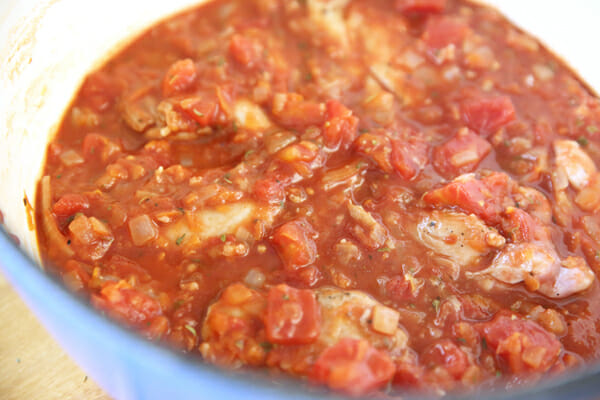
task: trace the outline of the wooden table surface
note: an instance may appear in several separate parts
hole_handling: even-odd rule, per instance
[[[108,396],[76,365],[45,330],[0,273],[0,399],[7,400],[39,400],[111,400]]]

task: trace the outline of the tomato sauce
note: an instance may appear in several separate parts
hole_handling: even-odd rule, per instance
[[[333,1],[217,0],[154,26],[86,79],[48,149],[36,210],[39,242],[45,264],[62,277],[67,287],[88,296],[93,306],[146,336],[228,368],[255,367],[307,377],[309,382],[355,396],[384,391],[424,390],[436,394],[534,382],[600,358],[599,327],[600,207],[600,104],[574,74],[534,39],[514,26],[494,10],[460,0],[339,0]]]

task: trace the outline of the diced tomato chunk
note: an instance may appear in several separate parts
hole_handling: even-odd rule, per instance
[[[266,202],[270,204],[276,204],[284,201],[285,197],[285,193],[282,186],[280,182],[275,179],[271,178],[264,178],[266,179],[261,179],[255,182],[253,189],[254,197],[261,201]]]
[[[506,204],[511,202],[509,196],[515,184],[506,174],[493,172],[489,175],[479,179],[473,174],[468,174],[462,175],[451,182],[440,188],[432,190],[424,194],[423,199],[426,203],[441,206],[456,206],[468,213],[472,213],[480,217],[486,222],[490,224],[499,224],[501,221],[501,214],[504,209]]]
[[[409,299],[413,299],[415,296],[413,284],[402,275],[398,275],[391,278],[387,283],[385,287],[388,295],[393,301],[401,302]]]
[[[512,102],[510,98],[506,96],[487,98],[483,97],[466,100],[461,105],[461,110],[464,121],[469,127],[479,134],[485,136],[492,134],[502,127],[515,120],[515,110]]]
[[[456,379],[460,379],[467,369],[469,365],[467,355],[458,346],[448,339],[443,339],[438,342],[427,349],[423,354],[421,359],[424,364],[430,367],[442,367],[446,369],[450,375]]]
[[[353,115],[352,111],[340,103],[334,100],[329,100],[326,105],[326,121],[323,127],[323,132],[325,144],[329,149],[336,150],[340,148],[345,149],[355,140],[358,130],[358,118]]]
[[[112,159],[114,155],[120,153],[121,147],[101,134],[91,133],[86,135],[83,141],[82,148],[85,159],[89,161],[94,159],[106,162]]]
[[[424,167],[428,161],[428,154],[429,146],[421,137],[412,134],[404,139],[392,139],[392,150],[391,163],[395,170],[406,180],[410,180],[416,176]]]
[[[422,38],[428,47],[435,50],[443,48],[451,44],[458,45],[462,42],[469,32],[468,26],[462,21],[456,18],[445,16],[430,16],[427,22]]]
[[[438,13],[443,12],[446,6],[446,0],[396,0],[396,9],[404,13]]]
[[[236,33],[231,39],[229,46],[229,51],[234,60],[247,68],[251,69],[259,65],[263,54],[263,45],[256,40]]]
[[[325,113],[326,109],[325,104],[313,101],[307,101],[300,95],[296,93],[279,93],[274,95],[272,111],[278,123],[287,128],[300,130],[312,125],[319,126],[325,122]]]
[[[111,78],[106,72],[97,72],[88,77],[82,87],[81,92],[81,97],[85,99],[85,103],[94,110],[99,112],[104,111],[115,103],[122,89],[115,79]]]
[[[542,232],[537,232],[545,229],[537,223],[530,214],[523,210],[514,207],[510,207],[503,214],[502,230],[505,236],[509,237],[511,241],[516,243],[533,241],[535,239],[541,239],[543,235]]]
[[[75,214],[79,212],[82,212],[90,207],[89,199],[85,196],[80,194],[66,194],[59,199],[53,206],[53,212],[58,216],[63,217],[67,217]]]
[[[355,141],[354,147],[358,153],[366,156],[373,160],[381,170],[387,173],[391,173],[393,169],[391,162],[392,148],[390,139],[382,133],[374,132],[372,133],[365,133],[359,136]]]
[[[99,294],[92,295],[91,300],[94,306],[112,316],[134,325],[139,325],[161,314],[162,310],[158,301],[132,287],[125,281],[107,283],[101,290]]]
[[[452,139],[435,149],[433,155],[433,163],[436,169],[439,173],[447,178],[454,177],[460,174],[473,171],[477,166],[490,152],[492,147],[488,141],[480,137],[470,130],[465,128],[460,130]]]
[[[194,62],[190,59],[183,59],[185,60],[180,60],[171,65],[166,74],[163,81],[162,86],[163,95],[166,97],[170,97],[176,94],[186,91],[191,88],[197,78],[197,71]]]
[[[506,311],[501,311],[491,321],[478,324],[477,328],[486,341],[489,348],[493,350],[498,358],[503,361],[511,372],[517,374],[529,372],[545,372],[553,366],[562,350],[562,345],[555,335],[548,332],[535,322],[523,319]]]
[[[271,288],[268,295],[266,321],[265,319],[266,333],[269,341],[273,343],[294,345],[297,344],[308,344],[314,342],[320,334],[320,314],[319,307],[314,294],[313,290],[300,290],[283,284]]]
[[[321,353],[313,368],[311,376],[313,381],[327,385],[332,389],[342,391],[355,396],[364,395],[386,384],[394,375],[395,367],[387,353],[378,350],[371,346],[367,341],[348,338],[344,338]]]
[[[190,98],[181,101],[179,104],[181,108],[185,111],[187,115],[197,122],[201,127],[212,126],[217,122],[219,108],[217,102],[215,101],[198,98]]]
[[[285,265],[289,269],[294,270],[308,265],[314,262],[317,256],[317,250],[314,238],[315,232],[311,225],[304,219],[299,219],[281,225],[274,233],[272,239],[273,243],[276,247]]]

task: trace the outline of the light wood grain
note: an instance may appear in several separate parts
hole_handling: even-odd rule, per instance
[[[68,399],[77,400],[111,400],[108,396],[76,365],[45,330],[0,273],[0,399],[11,400],[31,399],[50,400]]]

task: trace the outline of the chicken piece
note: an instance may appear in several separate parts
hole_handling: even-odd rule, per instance
[[[236,203],[226,204],[211,208],[207,208],[193,212],[187,212],[183,218],[165,228],[165,234],[171,243],[175,243],[184,247],[189,247],[194,246],[207,239],[235,233],[239,228],[248,224],[254,219],[261,219],[268,224],[271,223],[278,207],[272,207],[258,208],[255,204],[248,202],[238,202]]]
[[[348,34],[344,17],[344,12],[349,0],[309,0],[306,2],[308,10],[309,18],[314,30],[314,35],[318,38],[319,42],[325,41],[327,45],[334,45],[343,48],[347,47],[348,43]]]
[[[386,228],[379,222],[368,212],[360,205],[355,205],[348,201],[347,206],[350,216],[356,223],[351,229],[352,232],[355,237],[366,246],[372,249],[378,249],[386,242],[388,235]]]
[[[555,155],[555,159],[557,167],[565,172],[569,182],[573,187],[579,191],[586,187],[597,173],[597,169],[593,161],[577,142],[572,140],[557,140],[553,143]]]
[[[480,257],[495,249],[500,248],[505,245],[505,238],[499,234],[497,230],[487,226],[478,216],[450,211],[435,211],[428,213],[424,212],[420,214],[417,221],[410,231],[413,237],[441,257],[449,261],[454,265],[460,267],[467,267],[476,263]]]
[[[561,261],[553,248],[544,244],[532,243],[508,244],[494,259],[490,267],[482,271],[469,275],[474,276],[485,274],[489,274],[499,281],[510,284],[524,282],[529,291],[536,291],[548,297],[555,298],[563,298],[585,290],[590,287],[594,279],[594,274],[585,261],[579,257],[569,257]]]
[[[346,291],[336,288],[323,287],[315,290],[316,297],[320,307],[321,317],[321,332],[316,342],[323,346],[332,346],[344,338],[365,339],[375,348],[388,350],[391,356],[400,355],[401,351],[407,347],[407,334],[399,327],[392,335],[379,333],[369,323],[377,307],[385,307],[362,291]]]

